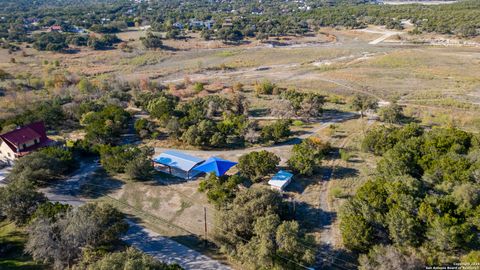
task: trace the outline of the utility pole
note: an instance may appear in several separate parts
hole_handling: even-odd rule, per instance
[[[205,237],[204,242],[204,246],[207,247],[207,211],[205,206],[204,208],[204,232],[205,234],[204,239]]]

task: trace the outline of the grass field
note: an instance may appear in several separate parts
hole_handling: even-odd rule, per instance
[[[17,227],[12,223],[4,221],[0,223],[0,269],[5,270],[15,269],[26,270],[37,270],[46,269],[40,264],[34,262],[30,256],[26,255],[23,251],[27,236],[25,232],[21,229]]]

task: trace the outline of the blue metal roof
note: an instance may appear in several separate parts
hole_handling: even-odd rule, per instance
[[[284,181],[286,181],[292,178],[293,176],[293,174],[287,171],[281,170],[275,174],[272,178],[271,180]]]
[[[287,171],[281,170],[275,174],[268,182],[268,184],[279,188],[282,189],[289,184],[293,176],[293,174]]]
[[[185,171],[189,171],[193,168],[200,163],[205,160],[194,156],[193,156],[180,152],[171,150],[167,150],[162,153],[153,159],[154,162],[161,164],[179,169]]]
[[[214,172],[217,176],[221,176],[225,174],[229,169],[237,164],[238,163],[215,157],[210,157],[207,161],[194,168],[195,170],[209,173],[210,172]]]

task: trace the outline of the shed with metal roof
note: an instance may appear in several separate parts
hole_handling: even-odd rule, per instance
[[[162,169],[162,165],[163,166],[168,168],[168,173],[182,178],[189,179],[194,176],[200,172],[194,170],[194,167],[204,162],[206,160],[193,156],[177,151],[172,150],[168,150],[163,152],[159,155],[153,158],[154,165],[161,165],[159,166],[155,166],[156,169],[166,172]]]
[[[291,181],[293,177],[293,174],[287,171],[281,170],[275,174],[268,182],[269,185],[273,188],[282,191],[286,188]]]

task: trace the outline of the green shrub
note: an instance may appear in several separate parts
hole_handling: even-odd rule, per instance
[[[331,196],[333,196],[335,198],[342,198],[343,196],[343,190],[341,188],[335,187],[336,188],[332,188],[330,192]]]
[[[276,169],[281,159],[273,153],[264,150],[257,152],[251,152],[240,157],[237,167],[241,175],[254,181],[260,181],[264,177],[271,173],[275,172]]]
[[[196,82],[193,87],[195,92],[198,93],[204,90],[204,84],[200,82]]]
[[[299,127],[303,126],[304,124],[304,122],[300,120],[294,120],[292,123],[294,126]]]
[[[323,158],[328,152],[330,148],[329,144],[324,143],[318,139],[314,138],[309,138],[294,146],[292,150],[292,154],[290,158],[287,162],[288,166],[294,171],[300,174],[307,175],[312,175],[315,170],[320,164],[320,163]]]
[[[290,126],[291,122],[290,120],[277,120],[277,121],[269,125],[267,125],[263,127],[261,132],[261,136],[264,141],[272,141],[276,143],[280,141],[288,138],[291,134]]]
[[[352,155],[347,151],[343,149],[340,149],[339,151],[340,157],[343,161],[348,162]]]
[[[271,95],[277,87],[278,86],[273,83],[269,81],[265,80],[263,82],[259,83],[257,82],[254,87],[256,93],[259,94]]]

